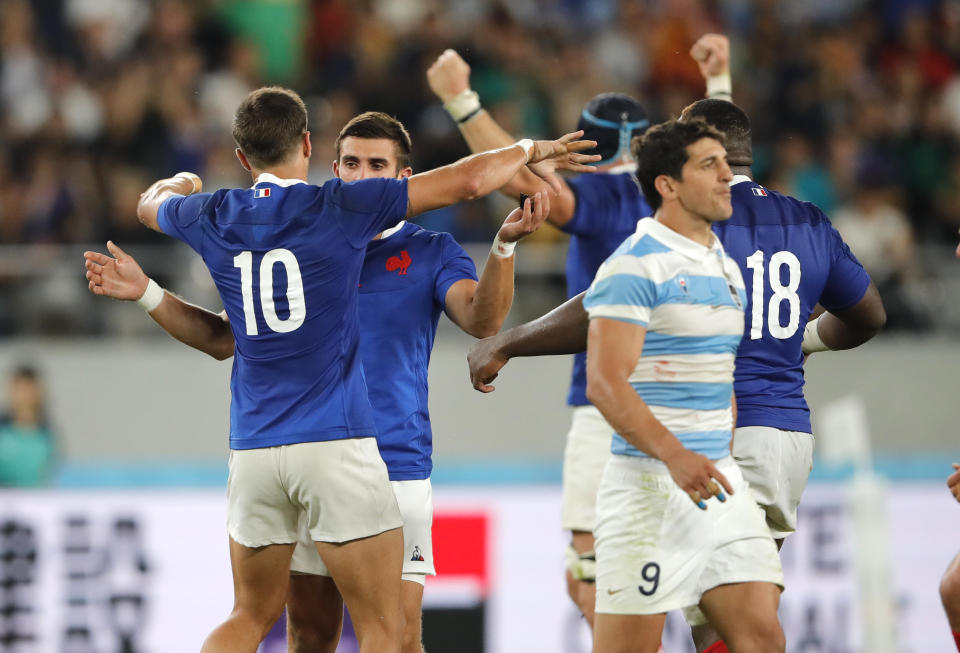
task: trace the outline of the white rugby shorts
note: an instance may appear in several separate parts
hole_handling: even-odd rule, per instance
[[[699,509],[675,483],[663,463],[654,459],[614,454],[604,471],[597,502],[596,551],[597,555],[596,608],[597,613],[633,615],[658,614],[699,604],[702,594],[722,584],[749,582],[768,582],[783,587],[783,576],[776,546],[767,529],[763,516],[731,456],[714,462],[733,487],[734,491],[723,504],[715,498],[709,499],[707,511]]]
[[[429,479],[422,480],[390,481],[391,485],[396,498],[403,524],[404,548],[404,558],[402,570],[402,579],[424,584],[426,575],[435,575],[432,542],[432,518],[433,514],[432,487]],[[291,563],[291,569],[293,573],[329,576],[330,572],[324,564],[305,527],[300,529],[300,534]]]
[[[598,409],[593,406],[578,406],[573,411],[571,427],[567,435],[563,463],[562,526],[565,530],[593,532],[596,519],[596,501],[598,489],[603,470],[611,455],[612,436],[615,431],[606,421]]]
[[[783,430],[762,426],[750,426],[735,429],[733,445],[733,455],[758,503],[764,511],[767,524],[774,539],[782,539],[796,531],[797,524],[797,510],[812,467],[815,442],[813,434]]]
[[[312,540],[339,543],[370,536],[401,526],[400,512],[374,437],[311,442],[263,448],[230,451],[229,463],[227,527],[230,536],[241,545],[254,548],[272,544],[297,542],[301,512],[304,516],[304,524]]]

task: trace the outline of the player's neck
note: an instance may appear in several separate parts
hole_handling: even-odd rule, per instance
[[[655,219],[679,234],[706,247],[711,247],[715,241],[711,227],[711,222],[702,217],[688,211],[678,204],[662,205],[655,215]]]
[[[303,163],[299,161],[287,163],[283,163],[263,169],[252,167],[250,171],[254,182],[258,179],[260,175],[265,173],[273,175],[280,179],[294,179],[306,182],[308,174],[308,167],[305,159]]]
[[[745,176],[753,180],[753,175],[752,170],[750,166],[734,166],[730,166],[732,174],[735,176]]]

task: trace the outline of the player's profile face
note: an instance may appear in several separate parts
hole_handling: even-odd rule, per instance
[[[720,142],[712,138],[702,138],[687,147],[688,159],[682,170],[682,177],[678,185],[679,199],[684,208],[698,216],[711,222],[726,220],[732,215],[731,193],[729,184],[732,178],[732,173],[728,164],[726,150]]]
[[[363,138],[348,136],[341,141],[339,160],[334,163],[334,172],[337,177],[347,182],[370,178],[397,178],[404,172],[398,169],[396,150],[396,144],[392,140],[385,138]]]

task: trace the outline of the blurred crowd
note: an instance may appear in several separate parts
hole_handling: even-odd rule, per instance
[[[590,0],[4,0],[0,5],[0,225],[0,245],[35,243],[165,243],[169,239],[140,227],[134,213],[138,195],[152,180],[186,169],[201,173],[207,190],[250,183],[235,159],[229,129],[233,109],[248,91],[267,82],[288,85],[303,93],[311,109],[316,181],[329,177],[336,131],[356,112],[373,109],[392,112],[406,124],[413,136],[415,169],[428,169],[468,153],[455,127],[428,89],[424,71],[447,46],[457,49],[472,66],[472,84],[487,109],[513,134],[552,137],[573,128],[584,103],[598,92],[617,90],[640,97],[654,120],[669,118],[705,91],[702,78],[686,52],[704,32],[723,32],[731,37],[735,101],[747,110],[754,122],[755,171],[760,182],[823,207],[876,280],[891,310],[891,327],[925,328],[930,318],[910,299],[909,281],[927,272],[923,247],[955,243],[960,212],[960,3],[941,0]],[[488,240],[503,216],[491,201],[470,203],[428,216],[424,226],[449,231],[462,241]],[[560,237],[547,228],[541,238]]]

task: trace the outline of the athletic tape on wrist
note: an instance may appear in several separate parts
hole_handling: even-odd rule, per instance
[[[494,255],[500,258],[509,258],[514,255],[514,251],[518,241],[510,242],[505,242],[501,240],[498,232],[493,242],[491,250]]]
[[[565,552],[566,564],[567,568],[571,575],[576,580],[586,582],[595,582],[596,576],[596,557],[595,552],[578,553],[570,544]]]
[[[162,287],[153,280],[149,278],[146,290],[141,297],[136,302],[148,313],[156,309],[163,300],[165,293]]]
[[[478,93],[468,88],[459,93],[444,105],[445,109],[454,120],[459,123],[464,122],[478,113],[481,108]]]
[[[804,330],[801,348],[804,354],[827,351],[831,348],[825,344],[819,334],[818,329],[818,325],[822,315],[813,320],[808,322]]]
[[[528,162],[533,151],[534,145],[533,139],[525,138],[518,141],[515,145],[520,147],[524,151],[526,158],[526,162]]]
[[[707,77],[706,82],[706,94],[707,98],[728,100],[732,100],[732,81],[730,73],[723,73],[718,75]]]

